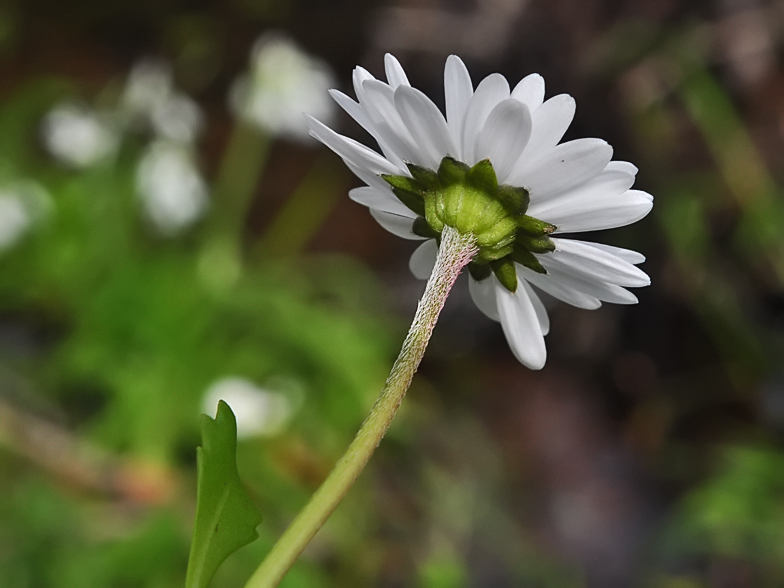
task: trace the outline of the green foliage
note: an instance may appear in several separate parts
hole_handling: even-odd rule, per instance
[[[206,228],[199,225],[175,238],[162,237],[145,219],[134,181],[144,138],[127,136],[116,158],[80,171],[58,167],[39,147],[35,130],[46,111],[67,93],[70,84],[50,81],[29,84],[0,105],[0,189],[8,182],[33,177],[50,194],[50,214],[11,248],[0,251],[0,313],[3,327],[11,324],[28,344],[21,353],[13,343],[0,348],[0,395],[11,388],[8,382],[22,381],[21,402],[60,417],[75,437],[113,459],[170,475],[171,497],[138,498],[131,486],[145,483],[143,473],[112,481],[123,495],[85,496],[54,479],[49,487],[41,480],[32,492],[27,481],[36,469],[13,469],[13,457],[0,451],[0,587],[50,586],[54,588],[172,588],[183,585],[190,534],[182,523],[194,488],[192,454],[198,439],[198,418],[207,388],[218,379],[236,375],[271,388],[276,381],[290,382],[300,399],[288,425],[275,439],[244,439],[240,444],[242,477],[250,488],[263,490],[263,500],[277,509],[269,516],[276,536],[281,522],[294,514],[311,490],[311,479],[270,450],[269,442],[281,452],[298,447],[318,469],[329,467],[350,438],[383,381],[393,354],[390,323],[379,317],[381,292],[370,271],[358,262],[337,255],[303,256],[279,261],[245,255],[241,275],[229,291],[220,293],[209,287],[199,269]],[[247,556],[260,542],[232,555],[220,571],[222,586],[240,586],[264,553]]]
[[[215,419],[202,414],[202,445],[198,450],[198,478],[197,507],[185,588],[206,588],[217,570],[229,555],[258,538],[256,527],[262,520],[261,515],[245,490],[239,477],[236,462],[237,429],[234,414],[225,402],[220,401]]]
[[[680,512],[670,529],[669,542],[680,551],[717,554],[728,557],[738,557],[764,561],[780,561],[784,549],[784,455],[777,451],[747,447],[729,447],[723,453],[718,471],[702,485],[688,494],[682,502]]]

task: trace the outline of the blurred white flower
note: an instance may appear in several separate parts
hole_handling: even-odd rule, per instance
[[[41,185],[31,181],[20,181],[0,187],[0,251],[10,248],[20,240],[34,224],[42,220],[48,213],[51,206],[51,199],[48,193]]]
[[[274,436],[282,431],[296,411],[297,406],[288,395],[281,392],[262,388],[251,381],[241,377],[226,377],[216,381],[208,387],[203,400],[203,411],[210,416],[215,415],[218,402],[222,399],[230,406],[236,417],[238,438],[246,438],[256,436]]]
[[[135,64],[129,73],[122,98],[122,108],[133,117],[147,120],[151,119],[154,112],[163,107],[173,92],[173,75],[171,67],[168,63],[162,60],[146,59]]]
[[[129,73],[122,99],[122,108],[133,124],[145,128],[151,128],[159,137],[186,143],[194,142],[203,127],[203,115],[199,106],[187,95],[174,89],[173,73],[170,65],[162,60],[143,60],[136,64]]]
[[[152,113],[152,126],[155,132],[161,137],[184,143],[191,143],[195,141],[203,126],[203,116],[200,107],[188,96],[182,93],[175,93],[161,106]]]
[[[333,120],[335,112],[334,105],[327,97],[326,91],[335,86],[334,75],[326,63],[307,54],[289,38],[279,33],[268,33],[259,38],[252,49],[250,71],[235,82],[230,93],[230,105],[236,115],[274,135],[280,135],[299,140],[307,140],[309,130],[303,116],[304,112],[323,120]]]
[[[202,216],[208,206],[208,187],[197,168],[193,155],[190,150],[179,144],[167,141],[159,140],[150,144],[139,163],[136,177],[137,191],[144,205],[145,212],[162,234],[169,236],[174,235],[193,223]]]
[[[119,132],[109,121],[107,116],[98,113],[88,107],[73,103],[64,103],[57,106],[47,114],[43,121],[41,131],[45,147],[53,156],[70,166],[78,168],[88,167],[106,158],[114,153],[119,143]]]

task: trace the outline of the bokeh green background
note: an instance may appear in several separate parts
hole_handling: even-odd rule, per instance
[[[534,374],[515,362],[497,325],[478,313],[460,281],[448,304],[406,403],[367,471],[285,581],[286,588],[434,588],[575,587],[728,588],[784,586],[784,201],[781,188],[784,165],[784,3],[778,0],[401,0],[397,2],[287,0],[177,1],[16,0],[0,4],[0,188],[33,180],[49,194],[46,217],[0,256],[0,588],[169,588],[183,584],[195,498],[195,450],[204,392],[217,379],[237,375],[264,386],[280,380],[296,390],[302,403],[282,432],[240,440],[240,473],[265,517],[260,540],[229,558],[213,585],[239,587],[342,452],[383,382],[423,287],[406,270],[412,244],[389,235],[345,195],[358,182],[322,146],[260,136],[238,127],[225,98],[259,33],[282,30],[332,66],[344,91],[355,63],[381,76],[383,52],[395,52],[415,85],[440,103],[444,58],[457,52],[477,80],[496,70],[514,81],[533,71],[545,76],[548,97],[566,91],[577,98],[577,116],[566,138],[601,136],[641,169],[636,186],[655,195],[654,212],[639,224],[589,237],[642,251],[653,286],[638,292],[640,305],[584,311],[553,303],[546,369]],[[206,122],[195,152],[214,199],[206,218],[173,238],[159,235],[144,220],[134,178],[147,137],[129,133],[112,159],[80,170],[60,166],[42,146],[41,121],[64,98],[100,106],[113,102],[136,61],[152,56],[172,63],[176,85],[203,108]],[[234,280],[204,274],[204,256],[215,239],[233,244],[240,259]],[[251,200],[237,222],[220,222],[221,201],[249,184]],[[366,140],[345,116],[336,122],[342,132]]]

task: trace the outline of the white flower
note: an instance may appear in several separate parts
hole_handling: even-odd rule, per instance
[[[550,234],[601,230],[630,224],[644,217],[652,209],[652,195],[631,188],[638,168],[629,163],[612,161],[612,148],[600,139],[581,139],[559,144],[575,113],[575,102],[568,94],[544,100],[544,80],[537,74],[529,75],[512,89],[501,74],[490,74],[474,90],[466,67],[457,56],[448,57],[445,70],[446,118],[423,93],[411,87],[399,62],[389,54],[385,60],[388,84],[357,67],[353,79],[358,102],[333,89],[332,97],[376,140],[384,156],[310,118],[311,134],[332,149],[367,186],[350,191],[350,198],[366,206],[384,228],[405,239],[427,239],[452,217],[432,210],[439,198],[450,199],[449,186],[437,186],[429,211],[416,213],[409,206],[428,192],[400,191],[397,187],[438,180],[435,170],[460,173],[486,159],[485,173],[513,198],[517,210],[500,219],[505,227],[472,262],[469,282],[472,298],[483,313],[500,322],[514,355],[529,368],[542,369],[546,359],[544,337],[549,331],[549,318],[536,289],[575,306],[588,309],[598,308],[602,301],[625,304],[636,303],[636,297],[624,288],[649,285],[649,276],[634,266],[645,259],[634,251],[572,239],[550,238]],[[411,271],[419,278],[427,278],[434,264],[438,242],[431,238],[421,245],[411,257]],[[481,213],[479,205],[499,196],[464,185],[478,195],[471,205]],[[396,194],[408,196],[408,207]]]
[[[134,124],[144,127],[150,127],[159,137],[184,143],[194,142],[204,125],[202,110],[188,95],[175,91],[173,73],[169,64],[162,60],[147,59],[139,62],[133,67],[127,79],[121,102],[122,109]]]
[[[51,154],[71,167],[80,168],[88,167],[106,158],[115,152],[119,142],[119,134],[116,128],[103,116],[89,108],[73,103],[65,103],[57,106],[47,114],[42,123],[42,134],[45,146]]]
[[[50,195],[40,184],[30,181],[20,181],[3,186],[0,190],[0,251],[10,248],[18,242],[30,229],[33,225],[42,220],[49,214],[52,204]]]
[[[132,68],[127,78],[121,101],[122,108],[131,116],[141,119],[150,119],[156,110],[161,109],[173,92],[173,74],[170,66],[165,60],[151,59],[145,59],[136,63]]]
[[[0,250],[7,249],[18,241],[27,230],[31,223],[30,215],[25,205],[16,194],[0,191]]]
[[[251,68],[249,74],[238,79],[232,88],[230,95],[230,105],[237,115],[274,135],[281,135],[298,140],[305,140],[308,136],[308,127],[302,113],[310,114],[328,122],[334,117],[334,104],[327,97],[326,91],[335,85],[334,76],[326,63],[305,53],[290,39],[280,34],[268,33],[257,40],[251,52]]]
[[[246,438],[256,436],[274,436],[282,431],[296,411],[297,406],[288,395],[278,391],[261,388],[251,381],[241,377],[227,377],[215,381],[206,391],[203,402],[203,410],[207,415],[214,414],[220,400],[225,401],[231,408],[236,417],[238,438]]]
[[[167,236],[175,235],[201,217],[208,206],[208,188],[197,167],[191,152],[180,144],[159,140],[149,146],[139,163],[136,176],[137,191],[143,202],[146,213],[160,231]]]

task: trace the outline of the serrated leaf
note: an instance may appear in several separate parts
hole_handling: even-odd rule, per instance
[[[198,476],[196,514],[185,588],[206,588],[220,566],[229,555],[258,538],[256,527],[262,520],[261,514],[248,495],[239,478],[236,462],[236,418],[227,404],[221,400],[215,420],[202,414],[202,447],[197,448]]]

